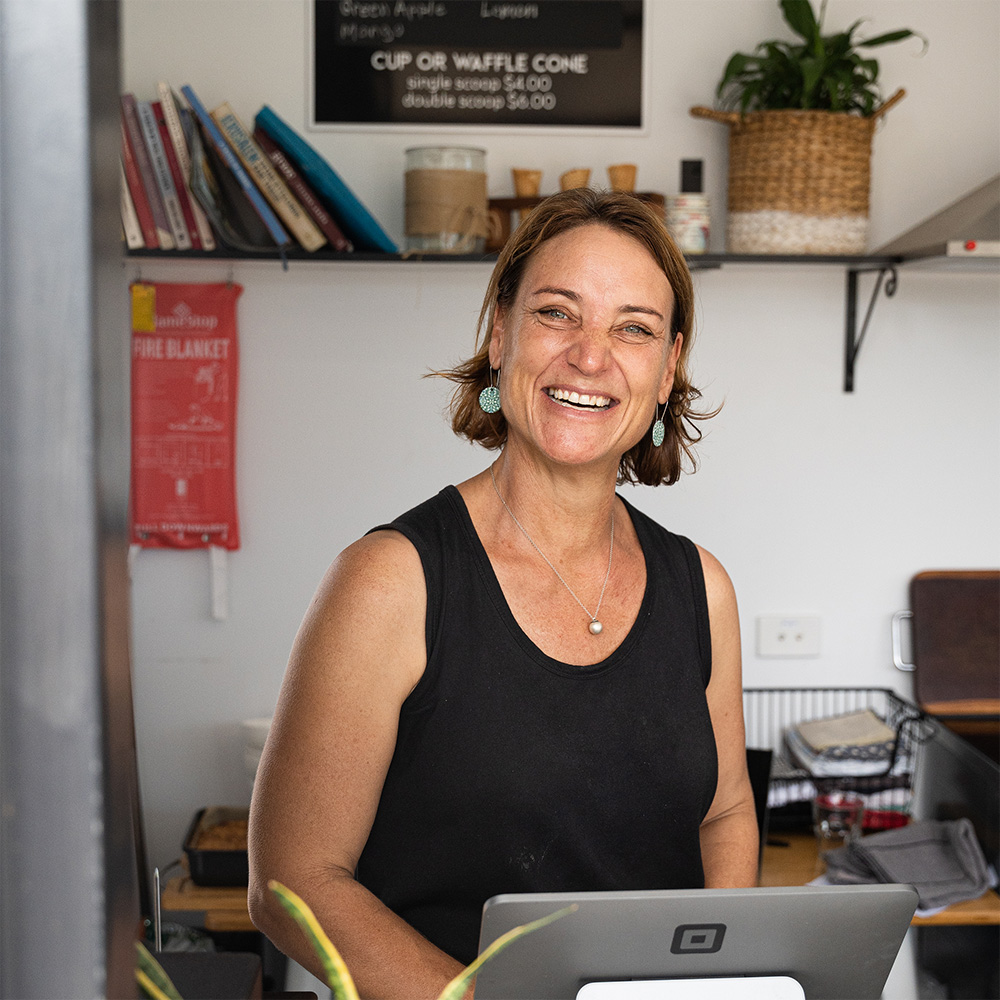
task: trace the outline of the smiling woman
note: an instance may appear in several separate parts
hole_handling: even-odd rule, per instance
[[[602,225],[589,223],[554,236],[539,247],[526,269],[515,301],[495,309],[489,347],[490,365],[503,372],[502,410],[506,421],[506,454],[537,446],[548,449],[552,460],[584,463],[605,460],[616,475],[623,455],[630,451],[653,425],[655,408],[667,404],[684,335],[669,328],[673,309],[673,295],[668,280],[638,240]]]
[[[638,199],[623,193],[576,189],[548,198],[544,212],[532,212],[502,250],[490,282],[479,319],[479,349],[468,361],[441,375],[459,384],[452,402],[453,431],[489,449],[501,448],[507,440],[506,414],[486,415],[477,404],[480,390],[497,379],[491,361],[491,336],[497,312],[511,309],[529,259],[543,243],[583,226],[598,226],[637,243],[666,280],[673,299],[669,317],[664,320],[671,334],[681,336],[669,401],[663,416],[664,440],[659,446],[643,439],[623,455],[618,481],[650,485],[671,484],[679,479],[685,459],[694,466],[693,446],[702,436],[696,423],[716,414],[698,412],[693,406],[702,394],[691,382],[687,363],[693,343],[694,292],[686,262],[655,213]],[[650,432],[655,419],[650,415]]]
[[[482,309],[478,352],[455,371],[454,429],[501,453],[487,469],[371,532],[339,555],[321,585],[296,640],[255,787],[250,825],[251,911],[256,924],[303,965],[315,962],[266,888],[270,878],[294,888],[309,904],[351,968],[363,996],[432,996],[476,955],[482,907],[488,897],[507,892],[745,886],[756,880],[757,824],[746,768],[737,605],[727,574],[711,554],[649,519],[616,493],[616,482],[672,483],[698,435],[687,359],[692,337],[692,286],[685,264],[658,217],[631,195],[575,189],[549,198],[532,211],[499,256]]]

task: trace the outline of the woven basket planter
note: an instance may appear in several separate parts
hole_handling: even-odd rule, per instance
[[[729,125],[727,252],[738,254],[811,254],[854,255],[866,252],[869,204],[871,143],[876,121],[905,95],[901,89],[868,118],[839,112],[786,110],[758,111],[743,114],[700,107],[691,108],[691,115]]]

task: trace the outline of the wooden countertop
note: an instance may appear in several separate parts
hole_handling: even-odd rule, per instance
[[[204,913],[204,928],[211,931],[252,931],[256,929],[250,920],[247,907],[247,892],[245,887],[205,887],[196,885],[187,875],[170,878],[162,891],[162,911],[190,911]],[[818,856],[815,838],[809,833],[783,833],[773,835],[764,849],[760,885],[765,886],[804,885],[822,874],[825,868]],[[954,904],[938,914],[928,917],[914,917],[913,924],[917,926],[951,925],[1000,925],[1000,898],[995,891],[990,890],[978,899]]]
[[[768,886],[803,885],[823,874],[825,866],[818,856],[815,838],[810,833],[782,833],[772,835],[764,849],[760,885]],[[1000,898],[994,890],[988,890],[981,898],[953,904],[938,914],[927,917],[914,916],[912,923],[916,926],[1000,925]]]
[[[188,875],[171,877],[163,888],[160,907],[164,911],[187,911],[204,913],[204,929],[211,931],[255,931],[256,927],[251,922],[248,910],[246,887],[206,887],[195,884]]]

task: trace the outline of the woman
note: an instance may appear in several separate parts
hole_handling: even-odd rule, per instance
[[[499,255],[480,318],[481,349],[448,376],[459,384],[452,404],[455,430],[501,452],[489,468],[356,542],[337,558],[320,587],[296,640],[257,780],[251,816],[251,911],[255,924],[297,961],[316,970],[311,950],[265,888],[274,877],[303,895],[345,958],[364,996],[433,997],[475,955],[482,903],[499,892],[745,886],[756,882],[757,832],[745,758],[738,622],[733,586],[715,557],[653,523],[615,493],[616,482],[672,483],[697,436],[686,364],[692,333],[693,291],[686,265],[657,216],[631,195],[575,189],[552,197],[533,210]]]

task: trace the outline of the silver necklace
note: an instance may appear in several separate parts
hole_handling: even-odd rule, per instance
[[[613,555],[614,535],[614,510],[612,506],[611,519],[611,535],[608,566],[597,605],[593,615],[575,593],[553,564],[535,543],[508,505],[498,488],[494,472],[494,465],[491,463],[490,470],[493,487],[504,508],[530,544],[548,565],[566,589],[591,620],[587,628],[593,636],[597,636],[603,631],[603,625],[597,617],[601,606],[610,575]]]

